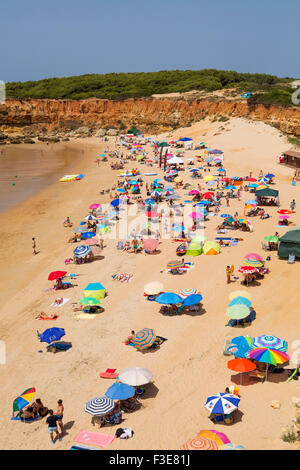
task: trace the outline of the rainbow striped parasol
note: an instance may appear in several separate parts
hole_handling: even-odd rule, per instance
[[[32,401],[35,395],[36,389],[32,387],[26,390],[19,396],[14,400],[13,405],[13,412],[19,411],[21,410]]]
[[[262,267],[263,266],[263,262],[258,260],[248,259],[244,261],[244,265],[247,266],[258,268]]]
[[[184,298],[188,297],[190,295],[194,294],[198,294],[198,291],[196,289],[192,288],[188,288],[184,289],[181,289],[179,293],[180,296]]]
[[[175,260],[177,261],[172,261],[167,264],[167,268],[170,269],[174,269],[182,267],[186,264],[185,263],[183,260]]]
[[[273,349],[265,348],[263,348],[259,347],[261,348],[256,348],[249,351],[248,356],[250,358],[256,360],[256,361],[274,365],[286,363],[289,359],[289,358],[288,354],[284,353],[284,352]]]
[[[138,349],[143,350],[148,348],[151,347],[154,342],[156,338],[156,335],[153,329],[147,328],[143,328],[145,329],[140,330],[131,341],[132,344]]]
[[[200,438],[200,437],[209,439],[215,442],[217,445],[219,447],[223,445],[231,442],[227,436],[221,432],[214,430],[201,430],[196,436],[196,438]]]
[[[184,444],[179,448],[182,450],[218,450],[218,446],[216,442],[208,438],[204,437],[195,437],[197,438],[190,439]]]

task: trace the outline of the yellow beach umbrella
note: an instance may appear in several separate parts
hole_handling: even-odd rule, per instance
[[[246,298],[251,301],[252,300],[252,296],[251,295],[248,291],[244,290],[236,290],[238,291],[234,291],[229,294],[229,299],[230,301],[236,298],[237,297],[242,297]]]
[[[208,175],[204,177],[204,181],[212,181],[216,179],[215,177],[211,175]]]
[[[178,177],[175,177],[174,181],[177,182],[182,182],[183,181],[181,177],[177,176]]]

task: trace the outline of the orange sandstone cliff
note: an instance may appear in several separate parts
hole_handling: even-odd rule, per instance
[[[227,118],[234,117],[241,117],[254,120],[260,120],[281,130],[282,132],[296,136],[300,136],[300,108],[296,107],[287,108],[273,105],[251,104],[246,101],[236,101],[197,99],[188,101],[180,98],[146,98],[142,99],[130,99],[119,101],[102,100],[98,99],[76,100],[28,99],[23,100],[17,99],[7,99],[5,105],[0,105],[0,127],[31,127],[37,130],[52,131],[52,130],[63,131],[77,128],[81,126],[87,126],[93,130],[101,128],[115,127],[120,130],[125,130],[134,125],[145,132],[156,133],[187,126],[208,116],[215,116]]]

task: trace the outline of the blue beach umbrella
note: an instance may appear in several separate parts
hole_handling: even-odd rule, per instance
[[[232,394],[228,393],[219,393],[215,395],[208,397],[205,406],[205,408],[209,410],[211,414],[229,414],[238,408],[238,403],[239,405],[240,398]]]
[[[230,352],[237,358],[247,358],[247,356],[248,352],[252,349],[251,345],[252,339],[250,336],[240,336],[236,337],[231,340],[231,345],[226,349]]]
[[[119,188],[118,187],[117,192],[121,193],[125,193],[125,189],[121,188]]]
[[[121,202],[120,199],[116,199],[112,201],[110,202],[112,203],[110,203],[112,207],[116,207],[120,205]]]
[[[247,200],[245,204],[253,205],[257,205],[257,201],[255,200],[248,200],[248,202]]]
[[[53,341],[57,341],[61,339],[65,334],[65,332],[64,328],[60,328],[54,327],[55,328],[50,328],[44,331],[40,336],[40,342],[46,342],[49,344],[53,342]]]
[[[73,252],[74,256],[78,257],[78,258],[87,256],[90,252],[91,250],[90,246],[85,245],[81,245],[77,247],[76,247]]]
[[[267,348],[274,349],[279,351],[286,352],[288,347],[288,343],[286,341],[279,338],[273,335],[262,335],[260,336],[252,338],[252,342],[251,346],[255,348]]]
[[[182,305],[183,307],[188,306],[192,306],[197,304],[200,303],[203,298],[201,294],[192,294],[185,298]]]
[[[83,232],[81,235],[82,239],[89,239],[94,237],[96,235],[92,232]]]
[[[175,304],[182,303],[183,301],[183,300],[180,296],[175,293],[166,292],[166,293],[159,294],[156,298],[155,301],[161,304],[167,305],[170,304]]]
[[[135,394],[135,388],[131,386],[124,383],[116,382],[110,387],[109,387],[105,394],[105,396],[111,399],[118,400],[124,400],[133,397]]]
[[[227,171],[223,168],[221,168],[216,171],[220,172],[225,172]]]
[[[242,304],[248,306],[246,307],[250,307],[252,303],[251,300],[248,299],[244,297],[239,296],[235,298],[229,303],[229,307],[234,306],[232,305]]]
[[[265,178],[271,179],[275,177],[275,175],[271,173],[269,173],[265,175]]]
[[[145,204],[148,205],[155,205],[157,204],[153,199],[149,198],[145,200]]]

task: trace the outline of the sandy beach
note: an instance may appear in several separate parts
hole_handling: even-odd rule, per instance
[[[114,441],[107,449],[176,449],[202,429],[216,429],[226,434],[232,442],[243,445],[247,449],[295,449],[296,445],[287,444],[281,440],[282,428],[289,424],[294,415],[292,397],[300,397],[298,381],[287,383],[274,375],[264,384],[255,381],[241,386],[240,419],[231,426],[211,424],[204,406],[207,397],[240,380],[227,367],[228,358],[222,354],[226,340],[241,335],[273,334],[288,341],[290,357],[296,350],[292,343],[299,339],[299,288],[300,262],[290,265],[284,260],[279,260],[275,251],[268,253],[272,258],[266,263],[270,271],[259,286],[248,287],[258,317],[250,326],[242,329],[225,327],[229,293],[241,287],[241,274],[238,281],[226,284],[225,267],[233,264],[237,271],[246,253],[253,252],[267,256],[260,245],[264,237],[278,231],[282,236],[287,229],[277,227],[278,216],[276,207],[267,208],[271,216],[268,220],[252,219],[254,231],[250,233],[235,232],[244,239],[236,247],[222,248],[219,256],[201,256],[188,259],[195,263],[195,268],[182,276],[172,276],[165,272],[168,261],[175,259],[177,243],[171,240],[161,240],[158,255],[130,254],[116,250],[116,240],[105,240],[102,259],[86,265],[71,265],[65,270],[78,274],[75,287],[62,294],[71,300],[61,308],[50,308],[51,304],[58,295],[55,291],[45,291],[51,284],[47,279],[50,271],[66,269],[63,261],[71,256],[75,245],[66,243],[73,230],[62,226],[67,215],[76,226],[87,214],[91,203],[110,203],[109,195],[100,195],[99,191],[110,187],[117,182],[117,171],[111,170],[109,161],[96,164],[96,157],[106,148],[103,141],[94,137],[64,143],[65,148],[76,156],[67,168],[69,173],[82,173],[86,176],[80,181],[67,183],[53,182],[41,191],[10,210],[0,213],[1,239],[0,251],[1,271],[0,339],[6,343],[6,364],[0,366],[0,378],[3,398],[0,404],[0,444],[2,449],[70,449],[79,430],[99,431],[91,425],[91,417],[83,411],[85,403],[93,397],[104,395],[112,381],[99,379],[99,373],[107,368],[145,367],[153,373],[154,385],[141,401],[143,405],[138,411],[125,415],[124,426],[134,429],[133,439]],[[159,139],[187,136],[224,150],[224,165],[229,175],[247,176],[250,170],[257,179],[260,170],[276,174],[276,187],[280,193],[280,207],[289,209],[292,198],[300,205],[300,183],[292,187],[293,170],[279,165],[276,156],[290,147],[278,130],[263,123],[234,118],[223,124],[206,120],[185,129],[178,129],[171,134],[158,135]],[[32,386],[45,405],[55,410],[57,400],[62,399],[65,407],[64,420],[67,435],[53,446],[50,441],[45,420],[26,424],[10,421],[13,401],[18,394]],[[182,288],[194,287],[202,293],[204,313],[199,315],[162,316],[157,303],[145,301],[143,286],[152,281],[162,281],[165,291],[178,292]],[[109,295],[101,302],[105,311],[92,320],[77,320],[72,309],[72,302],[77,302],[88,282],[101,282]],[[157,334],[168,339],[159,349],[151,353],[143,353],[123,344],[131,329],[136,331],[146,327],[154,328]],[[66,331],[65,341],[72,341],[73,348],[58,354],[47,353],[45,344],[38,341],[36,333],[52,326],[63,327]],[[210,217],[205,224],[205,234],[209,241],[215,238],[220,217]],[[33,319],[40,311],[59,314],[59,319],[54,322],[43,322]],[[115,272],[131,273],[135,277],[127,284],[111,280]],[[243,192],[241,201],[231,200],[229,212],[241,211],[249,195]],[[161,178],[164,172],[132,161],[127,168],[137,167],[142,173],[154,170]],[[38,255],[32,256],[31,238],[36,237]],[[290,219],[299,226],[298,206]],[[270,407],[271,400],[280,400],[280,410]],[[99,432],[114,434],[116,427],[106,427]],[[190,173],[185,171],[183,181],[192,183]],[[185,157],[197,155],[197,151],[185,151]],[[111,136],[108,145],[114,150],[115,138]],[[144,182],[151,182],[153,178],[144,176]],[[141,196],[146,196],[144,183]],[[179,193],[182,197],[186,191],[180,189]]]

